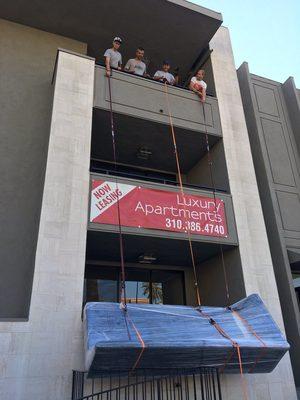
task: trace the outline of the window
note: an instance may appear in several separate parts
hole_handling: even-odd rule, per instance
[[[185,304],[184,281],[184,276],[183,271],[163,270],[139,268],[131,268],[127,267],[125,272],[126,274],[126,297],[127,303],[160,304]],[[120,269],[113,267],[101,267],[92,265],[88,265],[86,269],[84,299],[84,303],[97,301],[120,302]]]
[[[101,268],[92,266],[94,267],[87,267],[86,272],[84,292],[84,302],[96,302],[100,301],[107,302],[117,302],[119,295],[118,296],[119,290],[118,269],[114,268]]]

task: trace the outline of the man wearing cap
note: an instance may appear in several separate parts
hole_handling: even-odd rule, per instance
[[[109,49],[106,50],[104,54],[105,59],[106,75],[109,76],[111,75],[111,68],[115,68],[121,70],[122,62],[122,57],[120,52],[118,51],[123,40],[119,37],[115,37],[113,40],[113,47]]]
[[[177,82],[176,81],[173,75],[169,72],[170,68],[170,64],[167,60],[163,61],[162,70],[158,70],[153,77],[154,80],[157,80],[163,83],[167,83],[168,84],[173,85]]]
[[[142,61],[144,56],[144,48],[140,47],[138,47],[136,51],[136,55],[134,59],[129,59],[124,68],[124,70],[139,76],[145,76],[146,74],[146,66],[144,62]]]

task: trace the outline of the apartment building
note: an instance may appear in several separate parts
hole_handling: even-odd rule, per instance
[[[0,347],[1,354],[0,389],[3,399],[70,399],[76,383],[71,371],[84,371],[84,332],[82,310],[85,303],[91,301],[119,301],[120,268],[120,226],[123,244],[128,302],[197,305],[187,230],[191,233],[202,303],[213,306],[227,306],[227,286],[231,304],[252,293],[259,293],[283,333],[284,325],[267,233],[251,151],[246,122],[228,29],[222,26],[222,15],[184,0],[114,1],[89,2],[88,6],[67,0],[52,3],[39,1],[34,2],[12,1],[1,5],[0,17],[1,85],[1,134],[4,140],[1,147],[3,212],[1,216]],[[159,82],[115,70],[109,82],[105,74],[102,55],[116,34],[123,38],[122,53],[124,61],[132,57],[137,46],[144,46],[149,75],[153,75],[166,57],[179,69],[180,86],[167,87]],[[250,399],[297,399],[289,353],[272,373],[245,375]],[[170,114],[176,137],[176,146],[185,194],[198,200],[196,208],[206,215],[210,223],[201,228],[196,224],[187,226],[179,216],[182,208],[177,196],[180,192],[179,177],[170,125]],[[144,202],[136,203],[137,217],[132,215],[129,200],[121,209],[119,222],[115,217],[116,203],[109,207],[101,201],[104,192],[115,202],[114,191],[136,192]],[[243,395],[240,375],[220,374],[220,387],[222,399],[240,399]],[[200,67],[205,69],[208,93],[204,107],[188,87],[189,79]],[[216,197],[220,210],[219,221],[210,220],[209,207]],[[159,211],[154,208],[158,198],[167,202],[169,210]],[[113,151],[111,116],[115,127],[116,156]],[[86,383],[81,375],[80,388]],[[195,392],[199,400],[203,394]]]

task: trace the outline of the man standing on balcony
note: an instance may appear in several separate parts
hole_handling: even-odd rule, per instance
[[[140,47],[138,47],[136,51],[136,55],[134,59],[129,59],[126,64],[124,68],[125,71],[141,76],[146,76],[146,64],[142,61],[144,56],[144,48]]]
[[[109,49],[106,50],[104,54],[105,59],[106,75],[106,76],[110,76],[111,74],[111,68],[115,68],[116,69],[121,70],[122,62],[122,57],[120,52],[118,51],[121,45],[122,41],[123,40],[119,37],[115,37],[113,40],[113,47]]]
[[[163,83],[168,83],[166,84],[174,85],[176,82],[175,77],[169,72],[170,68],[170,63],[167,61],[163,61],[162,70],[158,70],[155,74],[153,78],[155,80],[157,80]]]
[[[200,71],[199,69],[194,77],[193,76],[190,82],[189,89],[193,91],[199,96],[200,100],[200,101],[204,103],[206,99],[206,91],[207,85],[204,81],[203,79],[205,75],[205,71],[202,69],[200,69]]]

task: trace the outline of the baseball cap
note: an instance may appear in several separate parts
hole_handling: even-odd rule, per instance
[[[168,60],[164,60],[162,64],[163,65],[170,65],[170,62]]]
[[[114,38],[113,41],[118,41],[116,42],[122,43],[122,39],[121,38],[117,36],[117,37]]]

